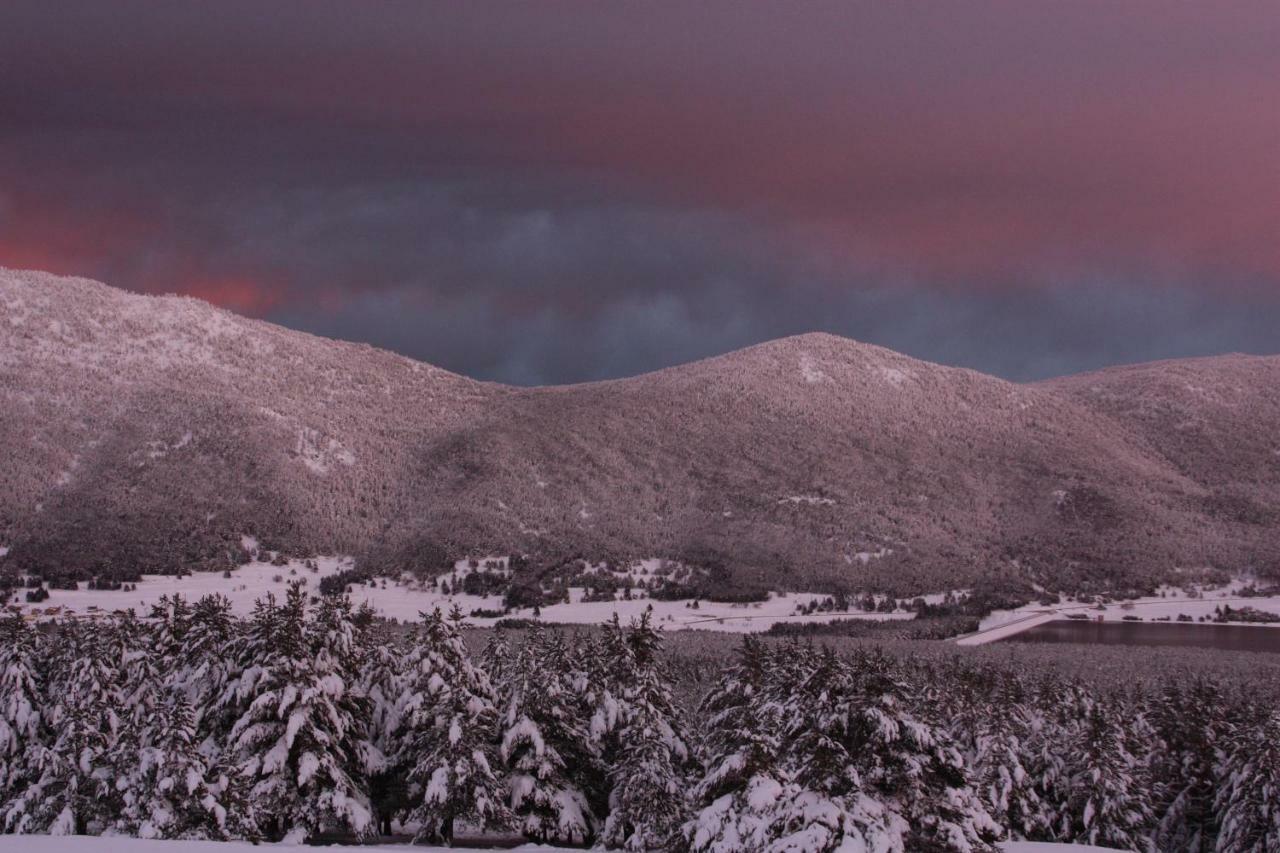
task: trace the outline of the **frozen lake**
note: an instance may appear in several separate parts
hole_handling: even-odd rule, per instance
[[[1147,646],[1185,646],[1237,651],[1280,652],[1280,630],[1275,627],[1233,624],[1104,621],[1056,619],[1032,627],[1003,639],[998,642],[1079,643]]]

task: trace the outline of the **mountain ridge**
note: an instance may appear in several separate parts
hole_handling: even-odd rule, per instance
[[[891,588],[902,593],[954,587],[993,575],[1073,587],[1152,582],[1179,568],[1276,571],[1280,489],[1280,406],[1265,393],[1280,377],[1280,357],[1237,356],[1150,363],[1025,384],[911,358],[891,350],[824,333],[794,336],[632,377],[562,386],[518,387],[477,381],[363,344],[333,341],[242,317],[188,297],[147,297],[86,280],[0,269],[0,442],[16,460],[0,484],[0,543],[12,546],[0,569],[83,575],[226,565],[244,533],[291,553],[347,552],[383,569],[432,566],[449,554],[529,552],[550,560],[573,556],[660,556],[725,564],[738,576],[788,584]]]

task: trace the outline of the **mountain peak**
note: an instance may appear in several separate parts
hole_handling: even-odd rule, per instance
[[[1106,372],[1080,381],[1021,386],[826,333],[797,335],[639,377],[585,385],[521,389],[478,383],[380,350],[323,339],[237,316],[195,300],[136,296],[80,279],[0,270],[0,442],[12,464],[0,467],[0,544],[13,548],[0,567],[84,576],[111,566],[155,572],[224,565],[244,534],[293,554],[344,553],[392,571],[446,554],[529,553],[553,560],[570,555],[694,558],[718,562],[740,577],[793,585],[877,587],[903,593],[963,587],[993,571],[1016,571],[1050,588],[1098,582],[1146,583],[1182,566],[1262,567],[1280,562],[1280,411],[1280,360],[1233,358]]]

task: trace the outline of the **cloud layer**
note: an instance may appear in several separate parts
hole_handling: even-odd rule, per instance
[[[1022,380],[1138,359],[1233,351],[1280,351],[1280,242],[1273,237],[1280,206],[1280,12],[1272,2],[1170,5],[1147,0],[1031,6],[1009,0],[976,0],[927,9],[906,4],[544,4],[353,2],[177,4],[13,1],[0,10],[0,264],[87,275],[141,291],[192,293],[233,309],[324,334],[369,341],[474,376],[531,384],[622,376],[794,332],[822,329]]]

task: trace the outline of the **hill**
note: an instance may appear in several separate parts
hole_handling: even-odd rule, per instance
[[[803,335],[631,379],[530,390],[474,381],[370,347],[327,340],[242,318],[190,298],[137,296],[84,280],[0,270],[0,443],[13,463],[0,470],[0,541],[12,549],[0,567],[74,576],[219,567],[238,557],[243,534],[291,554],[343,552],[377,568],[433,568],[460,554],[529,553],[537,558],[665,556],[725,568],[727,583],[873,587],[904,593],[972,584],[977,578],[1013,576],[1067,588],[1146,583],[1179,567],[1278,570],[1277,492],[1280,360],[1239,357],[1149,365],[1030,385],[936,365],[831,335]]]

